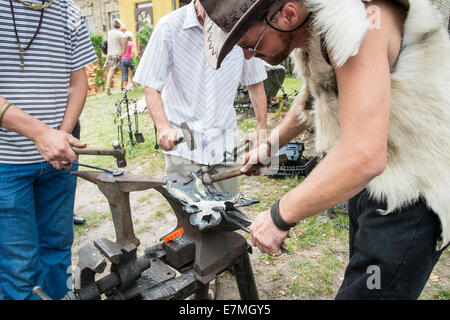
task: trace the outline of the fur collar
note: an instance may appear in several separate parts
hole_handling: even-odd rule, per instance
[[[364,4],[361,0],[340,0],[336,1],[324,0],[305,0],[310,11],[314,13],[314,25],[318,33],[325,41],[328,50],[329,50],[334,61],[338,67],[342,66],[350,57],[354,56],[358,53],[360,45],[369,29],[369,22]]]
[[[325,40],[326,47],[331,53],[332,57],[338,68],[341,66],[351,57],[356,55],[363,40],[370,27],[370,23],[364,3],[369,2],[373,0],[305,0],[310,11],[315,13],[314,21],[314,25],[320,37]],[[444,17],[443,23],[448,24],[448,17],[450,9],[450,0],[428,0],[439,9],[442,14],[440,18]],[[406,8],[410,8],[410,0],[395,0]]]

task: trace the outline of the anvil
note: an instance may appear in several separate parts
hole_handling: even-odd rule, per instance
[[[240,207],[253,204],[258,200],[246,199],[239,194],[233,195],[218,192],[210,186],[205,187],[195,175],[194,179],[177,174],[167,176],[161,179],[156,179],[140,176],[127,172],[120,176],[115,176],[105,172],[88,171],[71,173],[97,185],[109,202],[112,214],[116,236],[116,243],[118,248],[125,248],[130,245],[138,246],[140,241],[134,234],[130,204],[129,193],[135,191],[140,191],[154,188],[164,196],[171,206],[178,220],[175,231],[183,227],[185,231],[182,235],[169,242],[150,247],[145,250],[147,256],[151,259],[160,259],[165,263],[180,272],[189,269],[195,282],[189,282],[194,285],[188,288],[197,288],[195,283],[207,284],[221,273],[230,267],[235,265],[238,287],[242,298],[249,299],[259,299],[249,259],[248,252],[251,248],[243,237],[234,231],[239,229],[246,230],[252,221],[237,209]],[[155,297],[155,290],[143,290],[142,297],[151,298]],[[187,288],[188,281],[180,281],[173,279],[180,288]],[[140,281],[141,288],[147,288],[144,275]],[[159,298],[163,291],[156,291]]]

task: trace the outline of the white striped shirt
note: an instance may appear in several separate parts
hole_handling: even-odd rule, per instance
[[[178,145],[176,150],[167,153],[189,159],[202,164],[215,164],[223,161],[223,154],[225,150],[231,152],[236,145],[237,130],[236,115],[233,105],[239,83],[246,85],[255,84],[264,81],[267,77],[263,61],[256,58],[249,60],[245,59],[241,48],[235,47],[225,60],[219,70],[213,70],[207,63],[203,50],[203,28],[197,18],[193,2],[165,16],[158,22],[147,46],[133,81],[161,92],[166,114],[173,127],[181,132],[179,124],[185,120],[193,132],[197,149],[191,152],[185,143]]]
[[[39,32],[29,48],[25,53],[25,70],[20,72],[18,50],[9,0],[0,0],[0,95],[24,111],[55,129],[59,128],[63,119],[67,104],[68,91],[70,80],[70,73],[80,69],[97,60],[85,24],[78,7],[72,0],[54,0],[49,8],[44,9],[43,21]],[[44,161],[32,141],[19,134],[0,128],[0,163],[17,164],[38,163]],[[41,11],[32,9],[17,1],[13,1],[15,20],[22,49],[26,47],[35,31],[39,22]],[[42,3],[42,1],[34,0],[30,2]]]

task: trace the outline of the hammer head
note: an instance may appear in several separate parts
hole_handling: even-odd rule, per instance
[[[183,133],[183,141],[186,142],[187,145],[189,149],[189,150],[193,151],[192,150],[196,149],[196,147],[193,135],[187,123],[188,122],[182,122],[180,125],[181,128]]]
[[[114,141],[112,144],[115,152],[114,153],[113,155],[116,159],[118,168],[123,168],[127,166],[126,157],[126,150],[122,147],[118,141]]]
[[[208,166],[203,166],[200,170],[201,178],[204,185],[211,185],[212,183],[211,175],[210,175]]]
[[[117,158],[117,164],[118,168],[123,168],[127,166],[127,163],[125,157],[121,158]]]

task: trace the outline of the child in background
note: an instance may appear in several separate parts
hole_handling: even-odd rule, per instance
[[[126,31],[124,37],[123,47],[122,64],[122,89],[130,89],[132,81],[134,66],[132,59],[133,54],[136,54],[136,45],[133,39],[133,35],[130,31]]]

